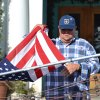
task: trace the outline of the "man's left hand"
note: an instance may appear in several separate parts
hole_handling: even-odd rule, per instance
[[[70,75],[76,71],[80,69],[80,64],[71,63],[67,63],[63,65],[66,67],[60,72],[65,76],[68,75]]]

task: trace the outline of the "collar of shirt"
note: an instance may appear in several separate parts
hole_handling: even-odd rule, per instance
[[[59,44],[63,44],[67,46],[73,43],[74,41],[75,43],[75,38],[72,38],[71,42],[70,43],[66,43],[66,44],[61,41],[60,36],[58,39]]]

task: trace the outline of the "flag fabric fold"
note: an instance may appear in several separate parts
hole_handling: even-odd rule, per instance
[[[57,62],[61,60],[65,60],[64,56],[63,56],[53,43],[43,30],[42,30],[40,26],[36,26],[32,31],[26,38],[22,40],[22,42],[17,45],[4,59],[0,62],[0,74],[7,72],[13,71],[21,69],[24,69],[37,66],[38,65],[49,64],[47,63]],[[18,72],[5,75],[0,76],[0,80],[15,80],[30,81],[34,81],[43,76],[56,69],[56,67],[54,65],[43,68],[37,68],[33,70],[32,69],[30,70]]]

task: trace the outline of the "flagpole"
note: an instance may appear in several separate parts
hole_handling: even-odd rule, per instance
[[[13,74],[19,72],[31,70],[33,70],[37,68],[41,68],[53,65],[64,64],[62,63],[67,63],[75,61],[82,60],[90,58],[92,58],[100,56],[100,54],[96,54],[94,55],[86,56],[82,57],[69,59],[67,60],[63,60],[56,62],[54,62],[42,65],[35,66],[29,67],[31,68],[26,68],[15,70],[2,73],[0,73],[0,77],[1,76],[9,74]]]

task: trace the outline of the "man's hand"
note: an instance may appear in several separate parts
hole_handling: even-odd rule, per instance
[[[65,76],[68,75],[66,76],[70,75],[76,71],[80,69],[80,64],[68,63],[64,64],[65,68],[60,72]]]

